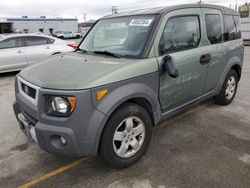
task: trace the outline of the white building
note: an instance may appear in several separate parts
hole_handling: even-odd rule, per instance
[[[240,18],[240,24],[241,34],[244,41],[250,41],[250,17],[246,17],[244,18]]]
[[[74,19],[56,18],[47,18],[43,17],[39,18],[32,18],[24,17],[22,18],[6,18],[6,23],[11,23],[11,27],[13,32],[29,33],[36,32],[41,32],[45,34],[52,34],[56,32],[57,31],[70,31],[74,32],[78,31],[78,19]]]

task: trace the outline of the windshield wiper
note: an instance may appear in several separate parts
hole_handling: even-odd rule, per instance
[[[87,53],[87,51],[83,49],[77,48],[76,48],[74,52],[80,51],[84,53]]]
[[[97,54],[102,54],[115,57],[117,58],[121,58],[122,56],[118,54],[108,51],[92,51]]]

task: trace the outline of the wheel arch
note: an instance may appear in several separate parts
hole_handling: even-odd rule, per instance
[[[236,64],[232,66],[231,69],[236,71],[237,74],[240,81],[241,75],[241,66],[238,64]]]
[[[239,57],[235,56],[233,57],[227,62],[221,75],[218,82],[217,86],[215,90],[215,95],[218,95],[220,92],[226,77],[228,75],[229,71],[233,69],[234,70],[236,71],[240,79],[241,75],[241,71],[243,62],[242,61]]]
[[[109,93],[104,97],[103,101],[99,102],[95,100],[93,102],[94,107],[109,117],[120,107],[124,104],[130,102],[137,104],[146,109],[150,115],[153,122],[155,124],[159,121],[161,112],[161,109],[160,104],[158,98],[158,88],[152,88],[149,86],[145,84],[139,83],[132,83],[113,89],[111,89]],[[92,92],[92,101],[95,97],[95,94],[97,90],[93,91]]]

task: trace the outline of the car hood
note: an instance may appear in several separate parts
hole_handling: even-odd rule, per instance
[[[86,89],[100,86],[115,82],[121,81],[146,74],[158,71],[158,66],[156,58],[140,59],[115,58],[102,55],[93,55],[77,53],[65,53],[67,54],[56,55],[40,63],[30,66],[19,73],[19,76],[25,80],[34,84],[41,87],[51,89],[63,89],[67,90],[82,89]]]

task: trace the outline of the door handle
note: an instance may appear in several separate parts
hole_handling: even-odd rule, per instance
[[[44,48],[47,49],[51,49],[51,47],[47,46],[49,47]]]
[[[23,50],[19,50],[18,49],[17,53],[21,54],[25,52]]]
[[[211,60],[211,55],[209,54],[205,54],[201,56],[200,59],[200,64],[203,65],[208,64]]]

